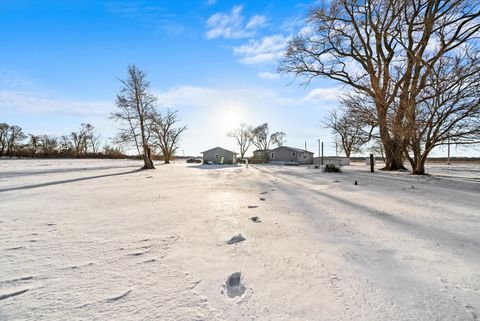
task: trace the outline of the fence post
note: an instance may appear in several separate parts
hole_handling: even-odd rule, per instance
[[[374,158],[373,154],[370,154],[370,172],[372,172],[373,174],[374,170]]]

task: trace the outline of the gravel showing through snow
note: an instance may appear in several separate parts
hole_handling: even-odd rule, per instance
[[[0,320],[480,320],[480,172],[477,166],[430,166],[431,176],[414,176],[404,173],[368,172],[367,166],[345,166],[343,173],[323,173],[314,168],[258,165],[243,166],[159,165],[155,171],[140,171],[140,162],[127,160],[2,160],[0,167]]]

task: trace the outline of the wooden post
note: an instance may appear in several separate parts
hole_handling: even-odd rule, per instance
[[[370,154],[370,172],[372,172],[373,174],[374,170],[374,158],[373,154]]]
[[[321,144],[321,164],[323,165],[324,164],[324,160],[323,147],[323,141]]]

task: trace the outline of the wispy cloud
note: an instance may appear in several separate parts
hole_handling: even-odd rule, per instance
[[[146,24],[153,26],[157,31],[164,32],[169,35],[174,36],[179,34],[184,30],[184,26],[179,21],[177,15],[169,12],[165,7],[161,6],[148,4],[144,1],[127,1],[123,2],[112,2],[107,4],[106,7],[109,12],[119,15],[125,18],[134,19]]]
[[[270,72],[261,72],[257,74],[258,77],[265,80],[275,80],[280,78],[279,74]]]
[[[215,4],[216,4],[216,0],[206,0],[205,3],[207,6],[211,6]]]
[[[263,64],[272,63],[276,61],[281,58],[290,38],[285,36],[281,34],[277,34],[273,35],[264,37],[259,40],[251,40],[246,44],[234,48],[234,53],[239,56],[241,56],[240,62],[251,65],[254,64]]]
[[[251,37],[255,35],[257,29],[263,27],[266,23],[266,17],[261,15],[256,15],[252,17],[245,24],[245,18],[242,13],[243,6],[237,5],[232,8],[230,12],[219,12],[214,14],[207,20],[206,25],[207,31],[205,36],[209,39],[213,39],[221,37],[228,39],[245,38]]]
[[[246,26],[246,29],[255,29],[261,27],[263,27],[266,23],[267,20],[265,16],[263,15],[255,15],[249,20]]]
[[[318,88],[312,90],[306,95],[301,99],[301,102],[311,102],[315,103],[322,102],[330,102],[328,103],[336,102],[339,100],[338,99],[342,92],[342,88],[338,86],[334,86],[336,87]]]
[[[0,90],[0,111],[5,111],[5,112],[14,110],[28,114],[49,113],[57,115],[85,116],[98,117],[108,117],[109,113],[114,110],[114,103],[107,101],[82,101],[59,98],[49,94],[37,92],[13,90]]]

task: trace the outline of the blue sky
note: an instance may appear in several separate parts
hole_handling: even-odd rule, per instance
[[[160,108],[178,109],[182,122],[189,127],[180,143],[180,151],[193,156],[216,145],[237,150],[233,139],[226,137],[226,133],[242,122],[252,125],[268,122],[272,131],[284,131],[287,135],[287,146],[302,147],[306,141],[309,150],[317,151],[317,138],[323,138],[326,154],[335,154],[333,139],[321,123],[328,111],[336,106],[340,85],[326,80],[316,80],[306,87],[289,75],[277,75],[276,68],[288,39],[305,27],[304,20],[313,2],[281,1],[229,1],[223,0],[173,1],[95,1],[91,0],[47,1],[0,0],[0,122],[19,125],[28,133],[61,135],[70,133],[83,122],[91,122],[106,138],[114,136],[117,125],[107,117],[115,108],[115,96],[120,88],[117,78],[125,77],[127,65],[134,63],[147,72],[154,92],[158,95]]]

